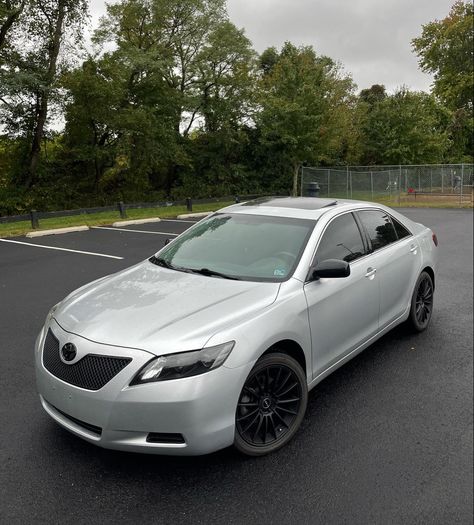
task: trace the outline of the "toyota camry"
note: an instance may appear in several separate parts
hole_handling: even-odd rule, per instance
[[[308,198],[267,198],[229,206],[198,222],[145,261],[81,287],[51,309],[35,344],[37,386],[43,408],[57,423],[79,437],[105,448],[151,453],[194,455],[207,453],[232,445],[246,455],[263,455],[281,448],[295,435],[304,416],[309,391],[331,373],[391,329],[405,321],[417,332],[427,329],[433,312],[438,240],[430,229],[382,205],[355,201]]]

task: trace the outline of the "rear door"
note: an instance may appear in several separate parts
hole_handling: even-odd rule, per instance
[[[304,290],[307,302],[312,341],[313,359],[313,378],[318,375],[376,333],[378,329],[379,295],[378,281],[367,260],[368,247],[352,213],[345,213],[332,219],[323,232],[317,247],[312,265],[327,259],[340,259],[350,263],[351,275],[346,278],[325,278],[305,283]]]
[[[406,310],[410,302],[414,286],[419,273],[422,257],[420,247],[416,239],[408,229],[386,212],[379,209],[358,210],[357,214],[366,232],[370,242],[372,265],[376,271],[380,286],[380,304],[379,327],[383,329],[402,315]]]

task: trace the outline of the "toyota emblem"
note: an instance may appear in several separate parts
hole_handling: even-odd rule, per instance
[[[77,349],[73,343],[65,343],[61,350],[61,354],[64,360],[68,362],[73,361],[77,354]]]

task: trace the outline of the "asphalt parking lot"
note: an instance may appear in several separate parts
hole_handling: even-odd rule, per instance
[[[42,410],[35,390],[32,347],[49,308],[72,290],[92,280],[136,263],[158,250],[168,236],[184,231],[190,223],[169,221],[126,228],[122,231],[102,229],[34,239],[16,238],[21,244],[0,241],[0,523],[237,523],[282,524],[305,523],[339,524],[472,523],[473,509],[472,425],[473,289],[473,210],[429,209],[401,210],[408,216],[431,227],[438,235],[441,257],[435,297],[435,311],[430,330],[416,337],[400,326],[322,382],[310,394],[307,415],[297,436],[286,448],[273,455],[258,459],[246,459],[229,448],[209,456],[175,458],[106,451],[82,441],[55,425]],[[60,249],[40,248],[36,244]]]

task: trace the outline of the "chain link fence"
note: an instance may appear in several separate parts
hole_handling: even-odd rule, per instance
[[[447,165],[409,165],[387,166],[355,166],[324,168],[314,167],[301,167],[301,195],[306,195],[315,187],[319,186],[319,196],[323,197],[340,198],[385,202],[389,204],[400,204],[414,200],[429,203],[443,203],[457,205],[467,205],[473,201],[473,164],[451,164]]]

